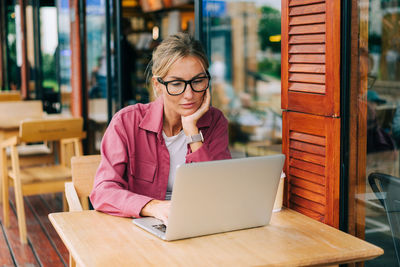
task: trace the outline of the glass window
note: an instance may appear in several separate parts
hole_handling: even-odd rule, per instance
[[[18,59],[17,47],[18,45],[17,41],[18,39],[17,35],[18,31],[16,31],[17,23],[17,13],[17,9],[19,6],[15,7],[13,3],[7,3],[6,8],[6,63],[7,79],[6,90],[20,90],[21,81],[21,77],[20,72],[21,63]]]
[[[88,146],[89,154],[95,154],[100,152],[100,142],[108,122],[108,116],[107,97],[111,99],[115,107],[116,89],[114,70],[115,63],[115,48],[113,38],[114,34],[110,34],[110,50],[107,54],[106,37],[106,10],[105,1],[95,0],[86,1],[86,53],[88,94],[89,98],[88,103],[88,115],[89,119],[88,130]],[[111,79],[112,95],[108,96],[107,87],[107,78]],[[107,55],[110,55],[111,72],[107,73]],[[112,31],[113,24],[110,24],[110,30]],[[112,15],[109,20],[112,21]]]
[[[233,157],[257,156],[281,152],[281,130],[282,126],[281,109],[281,71],[280,37],[281,29],[281,1],[217,1],[203,0],[203,39],[207,41],[207,52],[211,60],[210,72],[212,79],[212,105],[222,110],[229,121],[230,144]]]
[[[384,0],[360,1],[359,10],[360,27],[359,54],[360,71],[358,75],[361,84],[359,100],[366,99],[366,178],[364,194],[355,198],[363,200],[363,204],[357,207],[359,214],[365,214],[365,240],[377,245],[385,250],[385,254],[364,264],[367,266],[395,266],[399,261],[396,251],[394,240],[398,242],[400,226],[399,222],[400,216],[399,209],[395,210],[391,209],[390,205],[396,208],[400,200],[400,188],[397,184],[397,179],[400,183],[399,163],[400,127],[400,7],[400,1]],[[387,175],[376,175],[376,179],[372,179],[371,173],[381,173]],[[361,100],[360,106],[365,108],[365,101]],[[374,187],[374,180],[379,187]],[[384,192],[381,194],[374,193],[380,191]],[[385,187],[386,181],[390,183]]]
[[[44,104],[44,108],[47,113],[57,113],[61,112],[59,84],[58,83],[57,74],[58,66],[57,68],[58,48],[58,43],[57,8],[54,6],[44,6],[39,8],[40,24],[40,41],[41,49],[40,53],[41,59],[41,72],[43,95],[42,100]]]
[[[71,73],[71,62],[70,33],[70,20],[69,16],[70,12],[68,0],[62,0],[58,2],[58,55],[58,75],[61,98],[61,113],[70,113],[71,89],[70,79]]]

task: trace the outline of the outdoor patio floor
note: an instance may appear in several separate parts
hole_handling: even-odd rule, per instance
[[[49,266],[53,267],[60,266],[68,266],[69,253],[50,222],[48,218],[49,213],[62,211],[62,199],[61,194],[39,195],[25,197],[24,200],[28,238],[28,243],[24,245],[20,243],[19,234],[15,209],[13,192],[10,192],[10,202],[11,206],[10,213],[11,228],[5,228],[3,221],[3,205],[0,203],[0,266],[19,266],[23,267],[28,266]]]

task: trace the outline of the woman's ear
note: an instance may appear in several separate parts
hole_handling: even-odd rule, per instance
[[[153,91],[156,97],[160,96],[161,94],[162,96],[162,89],[161,85],[158,81],[156,77],[155,78],[153,75],[152,80]]]

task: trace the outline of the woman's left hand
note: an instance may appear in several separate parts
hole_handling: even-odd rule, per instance
[[[211,98],[209,89],[207,89],[205,94],[203,100],[202,104],[197,111],[192,114],[188,116],[183,116],[181,117],[182,125],[184,131],[186,135],[190,135],[193,134],[192,131],[198,131],[197,126],[197,122],[209,109],[210,104],[210,100]]]

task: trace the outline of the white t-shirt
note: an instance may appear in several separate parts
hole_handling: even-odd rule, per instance
[[[185,163],[185,159],[187,152],[187,148],[186,137],[183,130],[174,136],[168,137],[165,134],[163,130],[162,134],[166,145],[169,152],[170,158],[170,167],[168,183],[166,195],[165,199],[170,201],[172,192],[175,176],[177,166]]]

